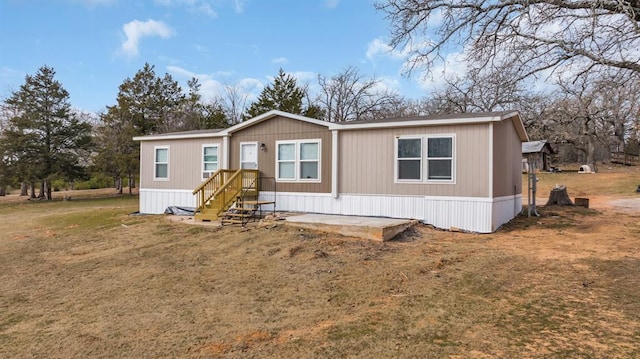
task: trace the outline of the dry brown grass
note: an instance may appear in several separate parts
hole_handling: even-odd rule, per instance
[[[559,181],[568,186],[569,195],[591,197],[592,208],[540,208],[541,217],[519,217],[496,233],[485,235],[446,232],[419,225],[400,240],[383,244],[324,233],[298,230],[281,225],[240,231],[238,227],[193,226],[157,216],[128,216],[138,208],[135,197],[29,203],[25,201],[0,202],[0,357],[99,358],[149,358],[172,357],[217,358],[325,358],[330,357],[401,358],[639,358],[640,354],[640,210],[621,210],[608,204],[610,199],[636,196],[631,192],[640,182],[638,174],[615,171],[593,175],[540,174],[539,204],[546,202],[547,190]]]

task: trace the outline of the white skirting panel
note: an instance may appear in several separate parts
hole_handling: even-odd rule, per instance
[[[444,229],[449,229],[454,228],[469,231],[483,233],[491,233],[491,200],[487,198],[467,198],[445,197],[425,197],[426,206],[423,221],[436,227]]]
[[[522,194],[517,194],[519,195],[495,198],[493,202],[493,231],[497,230],[500,226],[514,218],[522,211]]]
[[[191,190],[174,190],[144,189],[140,188],[139,193],[140,213],[147,214],[162,214],[168,206],[172,206],[195,207],[195,198]]]
[[[305,193],[286,193],[278,192],[276,200],[276,210],[285,211],[349,215],[390,217],[395,218],[407,218],[416,219],[439,228],[446,229],[456,228],[468,231],[484,233],[491,233],[500,226],[515,217],[519,210],[514,213],[514,208],[521,208],[521,196],[500,198],[498,202],[488,198],[456,197],[393,196],[355,195],[341,194],[338,198],[334,198],[329,194]],[[261,200],[274,201],[274,192],[263,192],[259,195]],[[274,208],[264,206],[265,211]]]
[[[352,195],[344,194],[335,199],[329,194],[307,193],[287,193],[277,192],[276,210],[283,211],[346,215],[416,219],[439,228],[446,229],[457,228],[463,230],[489,234],[516,216],[522,210],[522,195],[497,198],[449,197],[399,196]],[[162,214],[168,206],[195,207],[195,198],[190,190],[173,190],[139,189],[140,212],[147,214]],[[274,192],[263,192],[259,195],[261,200],[274,201]],[[274,206],[264,206],[262,210],[272,210]]]

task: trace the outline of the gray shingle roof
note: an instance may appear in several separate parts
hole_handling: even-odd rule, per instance
[[[523,154],[528,153],[536,153],[541,151],[547,143],[547,141],[546,140],[542,140],[538,141],[522,142],[522,152]]]

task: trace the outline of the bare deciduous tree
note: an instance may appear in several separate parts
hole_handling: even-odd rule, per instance
[[[435,60],[454,45],[461,44],[465,46],[467,59],[480,67],[498,64],[509,64],[514,66],[522,78],[564,65],[569,66],[579,74],[608,68],[640,74],[640,1],[636,0],[463,0],[381,0],[375,7],[386,14],[391,23],[391,46],[409,52],[409,71],[418,68],[432,69]]]
[[[214,105],[221,108],[225,115],[229,124],[233,125],[242,121],[243,114],[245,113],[250,92],[253,88],[247,88],[237,84],[238,85],[225,84],[223,90],[225,91],[221,94],[219,94],[211,101]]]
[[[588,77],[581,77],[572,82],[560,81],[559,85],[561,90],[560,95],[549,107],[545,116],[548,129],[548,136],[553,142],[570,144],[573,150],[581,152],[587,164],[596,167],[596,160],[604,160],[611,149],[619,150],[621,145],[632,133],[634,125],[640,113],[639,104],[640,96],[637,90],[639,82],[637,80],[625,86],[619,86],[618,81],[614,79],[602,78],[592,79]],[[597,156],[599,150],[601,154]]]
[[[458,113],[498,111],[519,109],[532,95],[526,92],[521,81],[512,82],[512,71],[508,68],[494,69],[489,68],[485,69],[472,69],[463,77],[445,77],[446,84],[442,89],[434,91],[428,100],[426,100],[429,113]]]
[[[396,107],[401,99],[398,95],[386,89],[379,89],[380,82],[377,78],[366,79],[361,75],[357,68],[350,66],[340,73],[328,79],[322,75],[318,76],[320,91],[318,98],[318,102],[324,111],[325,120],[331,122],[344,122],[365,119],[371,119],[389,115],[389,109]]]

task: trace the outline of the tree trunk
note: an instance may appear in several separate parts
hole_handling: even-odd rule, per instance
[[[4,186],[0,186],[0,196],[6,196],[6,190]]]
[[[587,136],[587,145],[586,156],[587,154],[586,160],[587,164],[592,168],[593,172],[597,172],[597,169],[595,157],[595,145],[591,136]]]
[[[35,183],[32,182],[30,186],[31,188],[30,199],[34,199],[37,198],[36,195]]]
[[[46,199],[48,200],[52,200],[52,193],[51,182],[50,180],[46,180],[45,183],[45,191]]]
[[[133,195],[132,190],[133,186],[135,185],[133,181],[133,176],[130,174],[128,178],[128,182],[129,186],[128,185],[129,196],[131,196]]]
[[[44,180],[40,182],[40,188],[38,196],[39,199],[45,198],[45,182]]]
[[[117,188],[118,186],[118,192],[119,194],[123,194],[123,182],[122,177],[119,177],[118,179],[118,183]]]
[[[556,187],[551,190],[548,202],[547,201],[546,206],[555,205],[562,205],[575,206],[571,200],[568,195],[566,187],[563,185],[561,185]]]
[[[25,182],[21,182],[21,185],[20,196],[27,196],[28,194],[28,184]]]

